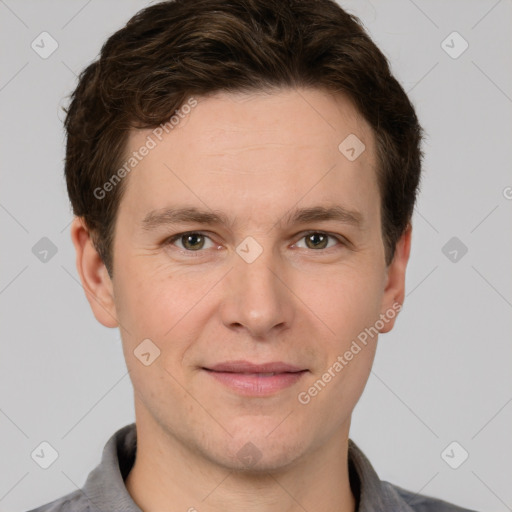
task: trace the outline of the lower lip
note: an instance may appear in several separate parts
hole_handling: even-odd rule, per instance
[[[287,388],[293,385],[300,380],[307,371],[303,371],[290,373],[281,373],[270,376],[264,376],[256,374],[236,373],[228,372],[221,372],[206,370],[208,374],[228,387],[242,394],[250,396],[268,396]]]

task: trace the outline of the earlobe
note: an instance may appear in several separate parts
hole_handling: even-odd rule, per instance
[[[381,317],[384,314],[387,320],[383,329],[379,330],[382,334],[388,332],[393,328],[396,318],[404,302],[405,296],[405,285],[406,269],[410,255],[412,232],[412,225],[409,223],[396,245],[395,253],[392,261],[388,267],[382,305]]]
[[[83,288],[94,315],[97,320],[103,325],[107,327],[117,327],[118,325],[114,299],[113,286],[112,282],[106,268],[93,243],[90,233],[81,217],[75,217],[71,226],[71,238],[75,248],[76,254],[76,264]]]

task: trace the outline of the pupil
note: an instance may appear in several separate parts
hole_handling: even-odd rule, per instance
[[[313,233],[308,236],[309,241],[312,242],[313,247],[316,248],[320,245],[322,245],[322,242],[325,243],[326,238],[323,234],[317,233]],[[195,239],[197,244],[197,239],[201,239],[202,235],[197,235],[191,234],[193,235],[186,235],[185,237],[186,241],[184,245],[186,246],[189,245],[193,246],[195,245],[193,241]],[[192,243],[188,243],[191,241],[192,239]],[[321,240],[316,240],[319,238]]]
[[[324,242],[326,238],[323,234],[317,233],[312,233],[314,234],[310,234],[308,238],[309,238],[310,241],[312,241],[317,237],[324,238]],[[313,243],[313,245],[316,249],[318,246],[318,244]],[[322,240],[320,243],[321,246],[322,242]]]
[[[195,246],[194,245],[193,241],[192,244],[189,244],[189,240],[193,239],[192,240],[196,239],[201,238],[202,235],[186,235],[185,238],[186,240],[185,247],[187,247],[187,243],[189,245]],[[193,246],[192,248],[194,248]]]

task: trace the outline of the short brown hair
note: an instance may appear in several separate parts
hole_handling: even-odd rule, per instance
[[[420,178],[422,154],[420,146],[423,134],[412,105],[405,92],[391,73],[387,59],[372,41],[358,18],[346,12],[333,0],[173,0],[152,5],[140,11],[106,41],[99,57],[81,73],[78,84],[72,95],[65,122],[67,137],[65,168],[67,187],[74,214],[83,218],[109,274],[113,275],[113,243],[116,215],[124,188],[124,179],[100,200],[93,192],[108,181],[121,164],[130,130],[134,128],[154,128],[165,122],[191,95],[198,96],[223,91],[249,91],[271,89],[277,87],[314,87],[345,94],[372,128],[375,135],[378,167],[377,177],[381,198],[382,229],[387,265],[393,260],[396,243],[411,220]]]

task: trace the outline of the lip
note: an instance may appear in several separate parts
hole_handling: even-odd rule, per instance
[[[237,360],[235,361],[228,361],[205,368],[210,370],[220,372],[243,373],[272,373],[299,372],[306,369],[282,362],[272,362],[257,364],[242,360]]]
[[[203,370],[214,379],[240,394],[248,396],[267,396],[275,394],[297,383],[309,370],[282,362],[272,362],[257,364],[246,361],[229,361],[214,365],[210,367],[204,367]]]

